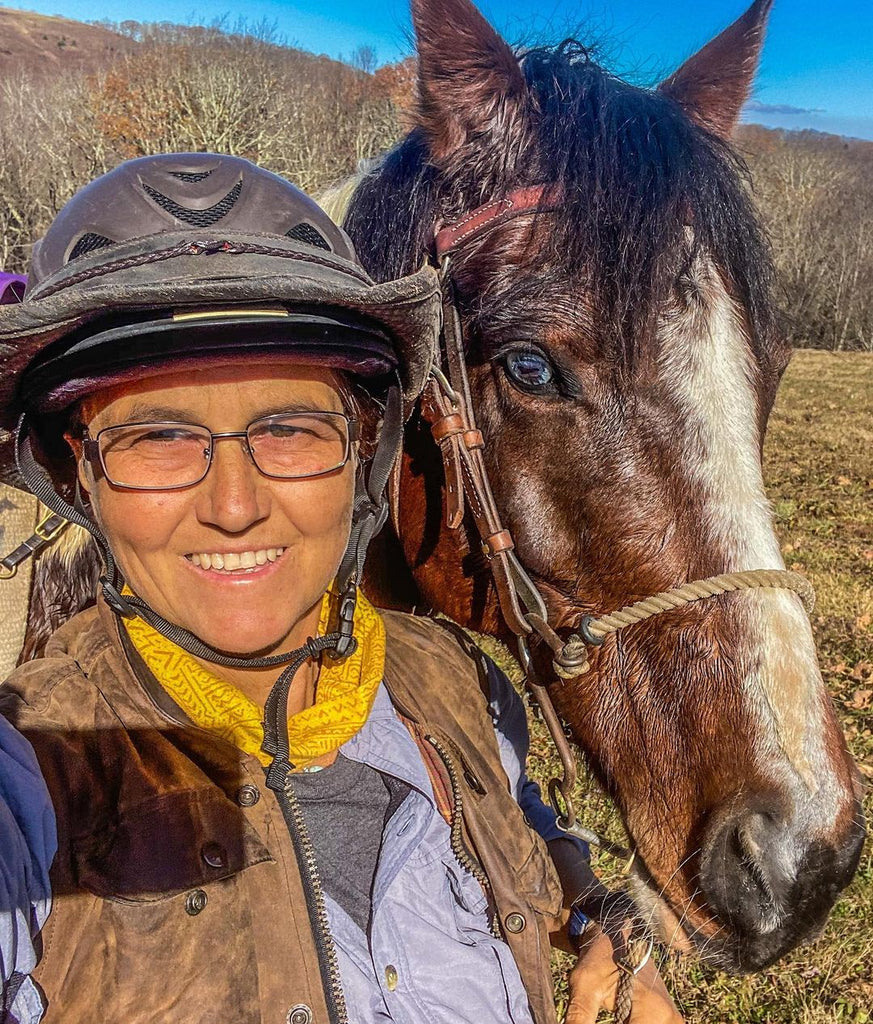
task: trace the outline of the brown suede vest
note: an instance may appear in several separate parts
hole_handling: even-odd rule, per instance
[[[157,1024],[282,1024],[288,1020],[330,1024],[320,964],[306,905],[305,887],[286,823],[257,761],[192,725],[122,642],[114,615],[103,605],[77,616],[54,636],[43,658],[17,669],[0,691],[0,708],[32,741],[55,803],[60,847],[51,872],[56,904],[42,935],[43,953],[34,975],[49,1000],[46,1024]],[[459,812],[460,841],[486,874],[495,914],[521,972],[536,1024],[556,1022],[549,965],[548,927],[561,908],[561,890],[543,842],[530,830],[510,793],[475,664],[446,631],[427,620],[389,612],[385,616],[388,639],[385,681],[396,707],[411,724],[435,782]]]

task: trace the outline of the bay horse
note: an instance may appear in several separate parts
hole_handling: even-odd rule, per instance
[[[729,140],[751,86],[770,3],[761,0],[653,91],[639,90],[609,75],[576,42],[515,53],[467,0],[413,0],[421,96],[416,128],[356,187],[344,222],[372,276],[383,279],[415,269],[431,253],[436,229],[523,188],[544,187],[550,203],[481,234],[454,254],[450,274],[459,307],[473,397],[494,493],[519,557],[545,598],[552,622],[566,636],[584,614],[606,612],[684,581],[727,571],[783,567],[762,483],[761,446],[775,391],[790,354],[772,305],[770,257]],[[635,893],[673,947],[704,950],[707,961],[730,971],[759,970],[816,933],[857,866],[863,835],[857,778],[817,665],[810,625],[797,597],[785,591],[757,590],[690,605],[622,631],[591,652],[591,672],[552,689],[554,698],[597,777],[616,801],[635,849]],[[407,427],[397,500],[397,527],[372,554],[366,589],[391,606],[429,606],[478,631],[509,637],[470,517],[458,530],[446,527],[446,483],[439,449],[420,411]],[[83,553],[70,544],[59,550],[73,568],[67,591],[48,558],[36,574],[29,652],[90,586]],[[550,675],[549,653],[533,648],[541,677]]]
[[[762,482],[762,439],[777,387],[791,353],[774,310],[770,254],[730,142],[757,65],[771,0],[761,0],[651,92],[636,88],[609,75],[576,42],[515,53],[468,0],[412,0],[419,64],[419,108],[415,129],[359,182],[343,222],[370,273],[379,280],[410,272],[432,253],[436,230],[447,225],[456,240],[489,204],[539,187],[549,200],[456,246],[448,272],[460,314],[472,395],[494,496],[521,560],[545,599],[553,623],[566,636],[585,614],[610,611],[689,580],[742,570],[784,568]],[[590,652],[591,672],[552,689],[553,698],[601,783],[616,801],[634,845],[636,896],[674,947],[704,950],[708,961],[730,971],[759,970],[817,932],[857,865],[864,834],[857,777],[819,670],[810,625],[798,597],[784,590],[757,590],[690,605],[624,630]],[[446,525],[446,483],[439,449],[420,413],[409,424],[400,474],[396,536],[386,535],[371,561],[369,590],[384,605],[430,607],[475,630],[510,638],[469,513],[460,530]],[[533,652],[541,677],[550,674],[550,651],[543,645]]]

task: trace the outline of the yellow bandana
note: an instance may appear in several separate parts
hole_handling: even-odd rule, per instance
[[[385,653],[385,630],[381,615],[358,591],[353,632],[358,642],[355,652],[339,663],[326,658],[321,666],[317,683],[315,704],[289,718],[290,760],[298,771],[311,764],[313,760],[336,749],[360,730],[367,719],[384,673]],[[263,709],[232,684],[216,676],[196,662],[191,656],[139,618],[122,619],[130,638],[146,665],[174,701],[197,726],[212,731],[268,766],[273,758],[261,750],[263,739]],[[332,595],[329,591],[322,602],[318,634],[326,633],[330,615]]]

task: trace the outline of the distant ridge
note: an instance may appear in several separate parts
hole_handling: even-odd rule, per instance
[[[821,146],[831,150],[836,147],[861,153],[867,156],[873,155],[873,141],[856,137],[839,135],[811,128],[800,128],[796,129],[771,127],[754,122],[746,122],[738,126],[734,134],[734,140],[741,150],[749,149],[753,150],[765,144],[768,136],[777,137],[798,141],[805,139],[813,140]]]
[[[0,5],[0,76],[12,74],[17,70],[33,73],[52,73],[63,67],[89,72],[99,70],[120,55],[135,52],[141,44],[134,39],[103,25],[85,23],[58,16],[48,16]],[[873,142],[836,135],[811,129],[771,128],[750,120],[739,127],[736,138],[741,148],[760,140],[760,133],[774,132],[792,137],[806,133],[817,136],[825,145],[838,142],[850,148],[867,151],[873,147]],[[318,61],[323,64],[339,63],[328,57],[291,47],[281,47],[294,53],[298,59]],[[406,82],[406,75],[404,88],[412,88],[411,81]],[[196,33],[197,26],[189,26]]]
[[[0,5],[0,75],[7,75],[20,69],[29,73],[54,72],[64,67],[90,72],[106,66],[119,56],[135,52],[142,44],[130,35],[119,33],[106,25],[85,23],[63,17],[43,15]],[[300,59],[328,65],[339,64],[348,68],[343,62],[276,42],[277,48]],[[193,40],[198,37],[198,29],[211,30],[210,26],[166,26],[179,31],[178,38],[183,39],[188,32]],[[234,27],[225,34],[234,35]],[[150,24],[143,22],[141,27],[148,28]]]
[[[63,67],[91,70],[101,66],[120,54],[131,51],[136,45],[133,41],[105,27],[87,24],[56,16],[47,16],[0,6],[0,74],[6,75],[19,69],[31,72],[53,72]]]

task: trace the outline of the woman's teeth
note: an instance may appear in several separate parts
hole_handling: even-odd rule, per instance
[[[284,547],[251,550],[239,553],[193,553],[187,557],[198,567],[208,570],[228,572],[251,571],[270,562],[275,562],[285,551]]]

